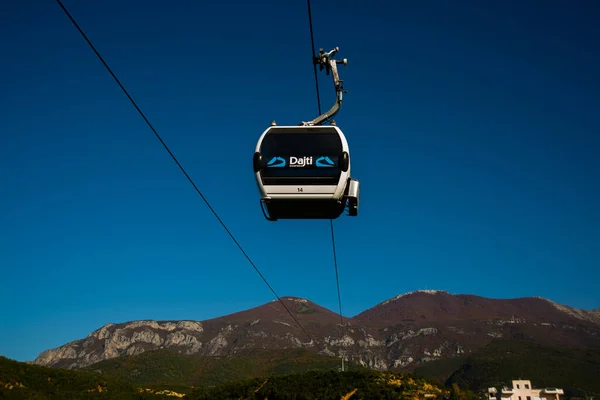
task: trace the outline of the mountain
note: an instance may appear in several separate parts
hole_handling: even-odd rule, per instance
[[[279,301],[273,301],[261,306],[222,317],[203,321],[138,321],[116,324],[110,323],[91,333],[85,338],[68,343],[58,348],[44,351],[33,362],[39,365],[67,368],[79,368],[122,355],[135,355],[148,350],[167,348],[179,353],[212,356],[231,354],[253,349],[268,348],[282,349],[291,348],[318,348],[290,317]],[[340,320],[338,315],[307,300],[294,297],[286,297],[281,300],[313,338],[317,337],[329,340],[327,335],[332,333],[332,329],[342,329],[335,323]]]
[[[383,302],[357,315],[351,320],[353,324],[370,328],[375,340],[385,340],[389,360],[396,366],[403,367],[437,359],[466,355],[499,338],[510,339],[531,340],[541,344],[572,348],[600,348],[600,313],[572,308],[538,297],[510,299],[491,299],[473,295],[453,295],[443,291],[428,290],[406,293]]]
[[[492,299],[471,295],[453,295],[443,291],[417,291],[396,296],[344,321],[344,327],[339,324],[339,315],[308,300],[295,297],[283,297],[283,302],[310,336],[300,329],[278,301],[273,301],[257,307],[221,317],[203,321],[137,321],[105,325],[84,338],[41,353],[33,363],[40,365],[68,368],[80,368],[123,355],[136,355],[148,350],[165,349],[180,354],[207,356],[224,356],[244,353],[257,349],[305,349],[323,355],[345,355],[349,360],[370,368],[382,370],[411,370],[427,362],[467,356],[500,338],[532,341],[543,345],[567,348],[600,348],[600,312],[576,309],[536,297],[512,299]]]
[[[363,323],[369,321],[378,326],[387,326],[395,324],[400,320],[407,321],[426,320],[432,322],[455,322],[492,319],[506,320],[527,318],[532,322],[543,323],[549,320],[563,320],[569,323],[585,323],[600,324],[600,309],[587,311],[565,306],[540,297],[529,297],[513,299],[492,299],[474,295],[453,295],[444,291],[434,290],[420,290],[413,292],[405,293],[383,302],[359,314],[352,319],[356,322]]]

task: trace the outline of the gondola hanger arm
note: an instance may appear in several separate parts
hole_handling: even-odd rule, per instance
[[[321,48],[317,57],[313,61],[314,63],[319,65],[321,71],[325,68],[327,76],[331,73],[336,91],[336,100],[333,106],[326,112],[314,119],[307,122],[303,121],[300,125],[305,126],[310,126],[321,125],[325,122],[332,119],[340,110],[342,102],[342,96],[344,92],[343,85],[343,80],[340,79],[337,67],[337,64],[347,65],[347,59],[340,60],[336,60],[332,57],[339,51],[339,47],[335,47],[332,51],[326,52]]]

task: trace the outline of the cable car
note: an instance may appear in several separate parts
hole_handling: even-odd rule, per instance
[[[347,141],[342,131],[336,126],[277,126],[273,124],[260,136],[255,150],[253,162],[254,171],[261,196],[261,207],[267,219],[273,221],[280,219],[337,219],[343,212],[348,204],[350,216],[356,216],[358,212],[358,201],[359,181],[350,177],[350,154]]]
[[[339,61],[330,57],[340,49],[336,48],[325,54],[321,48],[320,54],[314,61],[327,69],[327,74],[332,70],[337,95],[335,104],[330,110],[311,121],[295,126],[277,126],[274,121],[261,135],[256,146],[253,161],[253,167],[257,184],[261,195],[261,208],[266,219],[270,221],[276,221],[280,219],[337,219],[348,206],[349,216],[357,216],[359,201],[359,181],[351,177],[350,152],[346,138],[340,128],[332,120],[330,126],[322,125],[323,121],[329,120],[338,112],[342,101],[343,83],[338,76],[336,63],[347,64],[346,59]]]

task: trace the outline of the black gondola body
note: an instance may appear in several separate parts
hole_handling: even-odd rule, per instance
[[[334,219],[339,217],[346,207],[348,191],[351,181],[358,183],[350,178],[350,154],[347,141],[342,131],[336,126],[271,126],[263,132],[258,141],[255,151],[253,163],[257,183],[261,196],[261,206],[268,220],[289,219]]]

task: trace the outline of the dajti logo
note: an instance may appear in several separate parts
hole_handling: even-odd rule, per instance
[[[280,157],[274,157],[268,162],[267,167],[285,167],[286,163],[286,161],[284,158]]]
[[[334,167],[335,165],[335,163],[329,158],[330,157],[325,156],[321,157],[316,160],[316,166],[319,167]]]
[[[306,157],[308,156],[302,157],[292,157],[294,156],[290,157],[290,167],[303,167],[314,164],[313,163],[313,157]]]

